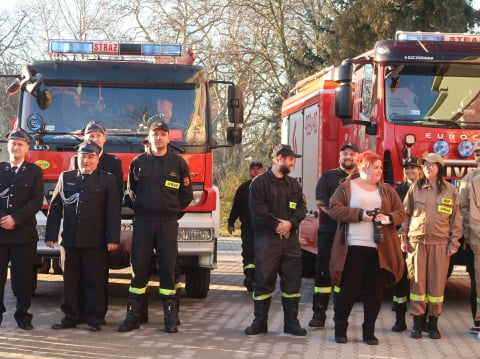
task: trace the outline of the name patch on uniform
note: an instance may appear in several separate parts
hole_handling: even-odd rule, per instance
[[[452,199],[448,198],[442,198],[441,201],[442,204],[448,205],[452,205],[453,203]]]
[[[449,214],[452,214],[453,213],[453,209],[451,208],[439,205],[437,208],[438,210],[438,212]]]
[[[297,203],[295,202],[289,202],[289,208],[294,209],[298,208],[297,207]]]
[[[166,187],[175,189],[179,189],[180,185],[180,183],[179,182],[175,182],[167,180],[166,179],[165,185]]]

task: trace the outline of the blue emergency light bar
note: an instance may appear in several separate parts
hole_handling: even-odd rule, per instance
[[[406,40],[415,41],[438,41],[461,42],[480,42],[480,34],[452,33],[428,32],[412,32],[396,31],[396,40],[401,41],[408,41]]]
[[[77,41],[55,40],[49,40],[49,51],[53,53],[97,55],[119,55],[142,56],[182,56],[182,45],[178,44],[166,44],[144,43],[120,43],[112,42],[90,41]]]

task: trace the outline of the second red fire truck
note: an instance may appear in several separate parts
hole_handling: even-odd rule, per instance
[[[406,32],[398,31],[394,40],[378,41],[373,49],[354,58],[345,60],[336,68],[328,68],[298,83],[282,107],[282,143],[291,144],[295,152],[304,155],[297,162],[292,174],[302,185],[307,199],[308,215],[302,223],[300,239],[304,255],[305,275],[313,274],[313,256],[316,252],[316,234],[318,227],[318,212],[315,199],[315,185],[323,171],[338,167],[338,153],[342,144],[351,141],[357,143],[361,150],[372,150],[383,157],[383,179],[392,185],[403,180],[402,162],[409,156],[421,157],[432,151],[444,157],[448,179],[456,183],[470,170],[477,166],[473,159],[473,145],[480,137],[480,36],[467,34]],[[461,254],[453,258],[452,264],[462,262]]]

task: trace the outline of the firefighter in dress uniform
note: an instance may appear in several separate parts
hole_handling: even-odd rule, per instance
[[[301,295],[300,291],[302,276],[301,250],[298,237],[298,228],[301,221],[305,218],[306,212],[305,200],[300,184],[294,179],[288,175],[295,164],[295,159],[302,156],[293,152],[289,145],[277,145],[272,152],[273,164],[270,170],[258,176],[251,183],[249,195],[249,204],[254,232],[255,274],[255,282],[253,295],[254,305],[254,319],[252,324],[244,330],[247,335],[253,335],[268,332],[268,314],[272,293],[275,288],[277,274],[281,277],[280,285],[282,293],[282,302],[284,313],[284,332],[299,336],[306,336],[306,330],[300,327],[298,319],[298,308]]]
[[[64,281],[64,292],[61,308],[65,315],[61,321],[53,325],[52,329],[65,329],[75,327],[83,318],[87,321],[89,331],[99,331],[105,314],[105,283],[108,272],[107,262],[108,252],[116,249],[118,245],[120,236],[121,207],[114,176],[108,172],[98,169],[99,157],[102,148],[90,141],[81,144],[78,149],[78,170],[65,171],[61,173],[52,197],[47,217],[46,236],[46,245],[52,249],[57,240],[63,217],[63,226],[61,230],[61,244],[65,250]]]
[[[106,153],[104,147],[107,140],[105,133],[105,129],[102,125],[95,121],[89,121],[81,132],[84,134],[84,141],[90,141],[95,143],[102,148],[99,157],[98,169],[99,169],[112,174],[115,178],[115,182],[117,187],[117,191],[121,202],[123,198],[123,179],[122,162],[117,156]],[[74,170],[78,169],[78,155],[73,155],[70,162],[69,170]],[[105,284],[106,288],[105,295],[105,316],[108,310],[108,277],[107,275]],[[125,249],[121,242],[118,250],[126,250]],[[103,318],[102,324],[106,323]],[[117,257],[122,257],[120,253]],[[110,266],[107,262],[107,268]]]
[[[140,328],[140,316],[139,305],[146,294],[151,265],[151,259],[155,248],[160,282],[159,293],[163,300],[165,332],[174,333],[178,332],[177,326],[179,302],[175,286],[175,269],[178,253],[178,216],[180,211],[189,205],[193,198],[193,193],[190,180],[189,168],[185,160],[168,149],[168,144],[170,140],[168,126],[163,122],[154,122],[149,129],[149,138],[150,146],[145,153],[140,154],[130,164],[127,188],[132,201],[135,215],[133,226],[133,235],[131,261],[133,274],[129,291],[126,317],[118,329],[121,333]]]
[[[112,174],[115,178],[118,193],[121,200],[123,197],[123,179],[122,162],[117,156],[109,154],[104,151],[104,146],[107,140],[105,133],[105,128],[100,124],[95,121],[89,121],[82,132],[84,135],[84,141],[90,141],[95,143],[102,148],[99,157],[98,169],[99,169]],[[69,169],[70,170],[78,169],[78,155],[74,155],[71,159]]]
[[[32,330],[32,314],[28,313],[33,292],[33,283],[32,276],[35,270],[36,248],[38,238],[35,215],[42,205],[44,193],[44,183],[42,171],[39,167],[32,163],[25,161],[25,156],[28,151],[31,138],[24,130],[20,129],[11,132],[8,136],[8,144],[9,162],[0,162],[0,301],[0,325],[6,309],[3,301],[9,261],[11,265],[11,276],[12,288],[17,298],[16,309],[14,317],[19,327],[25,330]]]

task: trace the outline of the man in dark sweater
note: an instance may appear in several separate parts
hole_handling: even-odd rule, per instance
[[[258,161],[251,161],[249,168],[250,179],[239,186],[235,194],[233,203],[228,221],[228,231],[231,235],[235,229],[235,222],[238,218],[241,223],[242,256],[243,262],[243,268],[245,276],[244,285],[248,291],[253,291],[253,284],[255,280],[254,247],[253,249],[253,231],[251,226],[250,209],[249,211],[248,198],[249,188],[253,178],[262,173],[263,173],[263,164]]]

